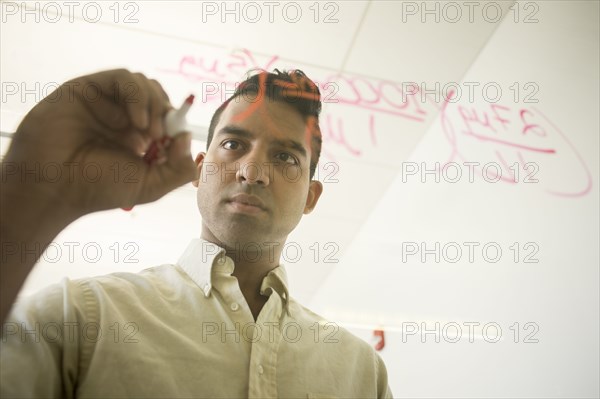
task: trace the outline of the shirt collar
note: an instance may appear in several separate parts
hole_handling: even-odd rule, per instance
[[[211,242],[199,238],[191,241],[187,248],[179,259],[178,264],[201,289],[203,290],[205,297],[209,297],[213,288],[212,281],[212,274],[217,271],[225,271],[230,275],[234,269],[234,264],[232,259],[226,256],[225,249]],[[280,297],[289,315],[289,306],[288,308],[289,294],[287,280],[287,274],[284,267],[281,264],[269,272],[262,282],[260,290],[261,294],[269,294],[274,290]]]

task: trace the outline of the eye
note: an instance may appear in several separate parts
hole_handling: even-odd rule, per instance
[[[222,147],[229,150],[235,150],[240,148],[240,143],[234,140],[227,140],[222,143]]]
[[[298,165],[299,163],[297,159],[293,156],[291,154],[287,153],[283,152],[285,153],[281,153],[277,154],[277,158],[282,161],[293,165]]]

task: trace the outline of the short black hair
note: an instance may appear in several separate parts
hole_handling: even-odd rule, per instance
[[[207,151],[210,146],[216,127],[224,110],[231,101],[240,96],[248,94],[255,95],[260,99],[263,94],[270,100],[288,104],[297,111],[310,126],[311,134],[311,155],[309,179],[312,180],[320,157],[322,141],[319,123],[319,117],[322,107],[319,87],[300,70],[282,71],[275,69],[272,73],[264,70],[255,70],[248,72],[246,79],[237,86],[232,96],[225,101],[214,113],[209,126],[207,142]]]

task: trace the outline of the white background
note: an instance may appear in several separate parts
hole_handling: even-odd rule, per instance
[[[386,345],[380,353],[386,362],[395,397],[599,397],[598,161],[599,9],[597,1],[477,2],[402,2],[398,1],[278,2],[271,14],[265,3],[228,3],[229,15],[220,2],[141,2],[78,3],[70,12],[64,2],[38,3],[2,2],[1,57],[3,153],[22,115],[58,83],[82,74],[121,66],[160,80],[176,105],[192,92],[199,98],[188,119],[202,133],[222,98],[207,98],[205,90],[241,80],[245,71],[252,68],[300,68],[320,84],[326,100],[321,120],[325,144],[318,176],[326,190],[316,211],[304,219],[290,239],[294,246],[283,261],[289,273],[292,295],[328,319],[337,321],[371,343],[374,328],[385,330]],[[200,221],[192,185],[175,190],[154,204],[137,207],[128,213],[118,210],[89,215],[69,226],[35,268],[21,294],[27,294],[67,276],[75,278],[118,271],[135,271],[176,260],[191,238],[199,236]],[[410,81],[424,89],[402,103],[401,92]],[[420,173],[454,161],[446,174]],[[454,86],[457,97],[444,106],[444,97]],[[205,149],[200,134],[193,144],[195,152]],[[498,165],[504,181],[490,182]],[[469,162],[476,163],[470,180]],[[475,249],[471,260],[466,243]],[[463,177],[451,183],[459,170]]]

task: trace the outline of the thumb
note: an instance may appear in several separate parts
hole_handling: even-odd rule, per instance
[[[159,198],[168,192],[184,184],[194,180],[196,173],[196,166],[191,155],[191,133],[185,132],[174,137],[167,151],[166,162],[159,164],[152,165],[148,170],[147,181],[147,188],[153,192],[147,193],[151,201]]]

